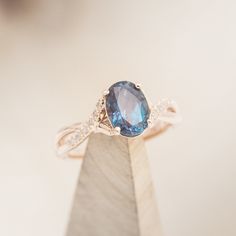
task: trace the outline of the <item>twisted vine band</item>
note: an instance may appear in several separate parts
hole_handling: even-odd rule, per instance
[[[139,84],[135,84],[127,81],[122,81],[116,83],[103,93],[102,97],[99,100],[94,111],[86,122],[80,122],[64,128],[58,132],[56,140],[56,150],[58,155],[64,157],[78,157],[83,155],[87,140],[90,134],[95,133],[102,133],[109,136],[118,135],[124,136],[128,138],[134,138],[141,135],[146,140],[151,138],[165,131],[167,128],[180,122],[181,118],[177,104],[173,100],[167,99],[160,100],[155,106],[148,102]]]

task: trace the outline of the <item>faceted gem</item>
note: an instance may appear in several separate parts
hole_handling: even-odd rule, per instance
[[[110,121],[113,127],[120,127],[121,131],[121,135],[128,137],[134,137],[141,134],[148,126],[148,121],[150,114],[150,110],[146,99],[143,93],[134,83],[126,81],[122,81],[116,83],[109,88],[109,93],[106,97],[106,110]]]

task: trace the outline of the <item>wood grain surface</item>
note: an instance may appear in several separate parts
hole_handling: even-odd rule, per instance
[[[76,189],[71,215],[67,230],[67,236],[157,236],[162,235],[161,230],[153,187],[149,169],[148,160],[143,140],[140,138],[132,139],[128,139],[118,136],[109,137],[102,134],[93,134],[90,138]]]

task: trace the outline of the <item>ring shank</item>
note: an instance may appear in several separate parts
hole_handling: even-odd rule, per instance
[[[86,123],[78,123],[71,126],[65,128],[59,132],[56,142],[57,154],[63,157],[78,158],[82,158],[85,152],[89,135],[93,132],[101,132],[101,129],[96,129],[95,127],[89,128],[88,125],[86,127]],[[159,114],[157,119],[154,119],[153,123],[148,128],[142,135],[144,141],[149,140],[163,133],[170,127],[180,122],[181,120],[178,109],[177,104],[172,102],[166,109]],[[82,137],[80,141],[77,140],[78,137]],[[87,129],[82,133],[81,135],[81,131]]]

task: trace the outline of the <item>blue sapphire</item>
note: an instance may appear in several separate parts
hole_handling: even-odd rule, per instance
[[[146,99],[143,93],[134,83],[126,81],[122,81],[116,83],[109,88],[109,93],[106,97],[106,110],[110,121],[113,127],[120,127],[121,131],[121,135],[128,137],[134,137],[141,134],[148,126],[148,121],[150,114],[150,110]]]

